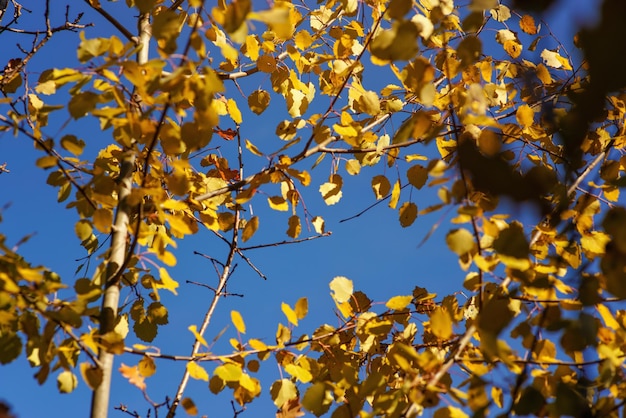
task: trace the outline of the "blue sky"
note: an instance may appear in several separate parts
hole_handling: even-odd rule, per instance
[[[254,250],[246,254],[269,279],[264,281],[240,259],[228,291],[245,295],[223,299],[205,337],[209,341],[230,323],[230,310],[239,310],[249,330],[245,337],[273,340],[278,322],[287,323],[280,309],[281,301],[293,305],[302,295],[309,298],[309,315],[293,334],[310,333],[323,322],[338,325],[327,285],[334,276],[346,276],[374,300],[384,302],[391,296],[410,293],[415,286],[425,287],[431,292],[444,296],[460,289],[465,274],[459,267],[455,256],[445,245],[445,234],[451,227],[448,222],[455,212],[439,212],[421,217],[410,228],[401,228],[396,213],[382,203],[358,218],[344,223],[338,221],[356,214],[375,201],[369,184],[371,177],[384,171],[382,167],[366,168],[359,177],[350,177],[341,170],[344,180],[343,198],[337,205],[326,207],[316,190],[330,172],[327,162],[314,170],[313,183],[303,196],[311,214],[323,216],[332,236],[300,244]],[[85,254],[74,234],[75,213],[56,203],[56,190],[45,183],[48,173],[35,167],[34,162],[40,156],[26,137],[16,137],[0,132],[0,164],[6,162],[10,173],[0,174],[0,207],[11,204],[3,210],[0,229],[11,246],[27,234],[35,234],[19,250],[32,263],[47,266],[58,272],[70,286],[77,277],[74,272]],[[206,289],[189,284],[185,280],[214,283],[216,279],[211,263],[192,253],[198,251],[220,259],[226,255],[227,247],[208,232],[180,241],[176,255],[179,263],[170,273],[181,285],[178,296],[164,295],[164,302],[170,311],[170,323],[152,343],[166,353],[188,355],[193,341],[187,327],[193,324],[199,325],[211,293]],[[64,395],[57,394],[54,372],[41,388],[32,377],[35,372],[22,357],[12,364],[0,367],[0,397],[11,404],[15,413],[22,418],[50,415],[85,416],[89,408],[90,392],[81,380],[75,393]],[[560,1],[546,19],[556,37],[567,43],[578,24],[594,18],[596,0],[574,2]],[[76,66],[75,52],[76,38],[69,34],[59,34],[30,63],[31,72],[47,66]],[[288,214],[272,212],[261,198],[251,209],[262,219],[259,231],[248,244],[252,245],[285,240]],[[166,395],[173,396],[185,364],[159,360],[156,375],[147,380],[149,396],[159,403]],[[99,132],[93,124],[72,122],[66,127],[63,119],[53,121],[45,133],[56,138],[70,132],[79,133],[89,143],[86,157],[110,141],[108,132]],[[203,415],[215,416],[231,415],[230,395],[217,397],[209,393],[204,382],[191,383],[186,394],[193,398]],[[271,382],[281,377],[274,360],[262,363],[260,375],[264,388],[261,398],[253,402],[246,416],[269,416],[275,410],[268,393]],[[114,382],[110,406],[124,404],[144,415],[148,406],[139,391],[118,377]],[[273,137],[277,120],[271,110],[251,124],[244,119],[243,138]],[[102,36],[114,31],[103,19],[88,12],[83,21],[96,21],[96,26],[86,31],[87,36]],[[432,190],[413,191],[412,198],[422,209],[437,199]],[[211,351],[224,353],[229,351],[228,339],[236,335],[232,325]],[[442,225],[423,246],[417,246],[436,222]],[[0,48],[0,64],[12,58],[15,50]],[[262,84],[262,78],[241,81],[244,88]],[[115,362],[135,365],[139,357],[127,356]],[[280,98],[272,97],[273,104],[282,110]],[[60,23],[63,10],[54,12]],[[309,170],[311,161],[298,167]],[[120,412],[112,412],[110,416],[125,416]],[[4,43],[9,34],[1,33]],[[93,273],[94,261],[88,276]]]

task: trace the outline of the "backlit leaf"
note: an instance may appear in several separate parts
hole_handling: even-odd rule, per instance
[[[523,105],[517,108],[516,114],[516,118],[519,124],[525,128],[526,128],[532,125],[534,120],[534,112],[531,107],[527,105]]]
[[[451,317],[445,309],[440,307],[436,307],[430,315],[430,327],[433,334],[439,338],[443,340],[447,340],[452,336],[453,330],[453,325]]]
[[[74,391],[78,384],[78,380],[76,376],[70,371],[66,370],[61,372],[57,377],[57,385],[59,392],[64,393],[70,393]]]
[[[331,295],[337,303],[343,303],[349,301],[352,295],[353,291],[353,282],[349,279],[345,277],[341,276],[336,276],[330,283]]]
[[[413,299],[413,296],[409,295],[407,296],[395,296],[389,299],[386,303],[387,308],[394,310],[401,310],[405,308],[410,304]]]
[[[451,251],[452,251],[458,255],[461,256],[468,253],[474,249],[475,245],[475,239],[472,233],[465,228],[451,230],[446,236],[446,242]]]
[[[325,233],[324,222],[323,218],[318,216],[317,216],[312,219],[311,223],[312,223],[316,233],[321,234]]]
[[[329,181],[325,183],[320,186],[319,190],[324,200],[327,205],[333,205],[339,202],[342,196],[342,192],[343,180],[339,174],[334,174],[330,176]]]
[[[246,330],[246,328],[245,324],[241,315],[238,311],[232,310],[231,313],[231,320],[233,324],[239,333],[245,334]]]
[[[186,368],[189,373],[190,377],[197,380],[202,380],[208,382],[209,380],[209,376],[206,370],[196,362],[191,361],[187,363]]]
[[[270,393],[275,405],[279,408],[287,402],[292,399],[296,398],[298,392],[296,387],[294,383],[287,379],[276,380],[271,386]]]
[[[202,335],[198,332],[197,327],[196,325],[190,325],[188,328],[189,331],[192,332],[192,333],[197,341],[201,343],[203,346],[208,347],[208,345],[206,341]]]
[[[521,54],[523,47],[522,49],[522,44],[521,44],[516,40],[506,40],[503,45],[504,49],[509,56],[514,59],[518,58]]]
[[[398,203],[400,196],[401,189],[400,182],[399,180],[394,183],[394,184],[389,202],[389,207],[393,209],[395,209]]]
[[[145,356],[139,361],[138,365],[138,369],[140,374],[146,377],[149,377],[153,375],[156,371],[156,366],[154,361],[151,357],[147,356]]]
[[[283,302],[281,305],[281,309],[287,318],[287,320],[291,323],[296,326],[298,325],[298,318],[294,310],[287,304]]]
[[[160,282],[156,283],[156,289],[164,289],[168,290],[177,296],[177,292],[176,290],[179,286],[178,282],[171,278],[168,272],[165,268],[161,267],[159,271]]]

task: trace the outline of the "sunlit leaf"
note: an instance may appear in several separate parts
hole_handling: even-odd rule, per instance
[[[231,313],[231,320],[233,324],[239,333],[245,334],[246,330],[246,328],[245,324],[241,315],[238,311],[232,310]]]
[[[209,381],[209,376],[205,369],[196,362],[191,361],[187,363],[186,368],[189,373],[190,377],[197,380]]]
[[[353,291],[353,282],[349,279],[345,277],[341,276],[336,276],[330,283],[331,295],[337,303],[343,303],[349,301],[352,295]]]

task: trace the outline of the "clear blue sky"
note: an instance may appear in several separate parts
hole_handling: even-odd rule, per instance
[[[328,165],[323,164],[313,172],[314,182],[304,194],[309,212],[324,217],[333,236],[301,244],[256,250],[247,254],[268,278],[265,282],[241,260],[228,290],[246,296],[223,299],[205,338],[210,341],[230,322],[230,310],[241,311],[248,329],[247,338],[260,338],[272,342],[278,322],[287,323],[280,309],[281,301],[292,305],[302,296],[309,297],[309,317],[301,323],[294,335],[309,333],[324,322],[337,325],[327,284],[334,276],[343,275],[353,280],[357,289],[365,291],[372,299],[384,302],[391,296],[410,293],[416,285],[443,296],[459,290],[465,274],[458,267],[456,257],[447,249],[444,239],[452,213],[439,212],[421,217],[409,228],[400,228],[396,213],[384,202],[357,219],[342,223],[337,221],[355,214],[374,202],[370,184],[371,176],[382,173],[383,167],[368,168],[359,177],[350,177],[341,170],[345,182],[342,201],[327,208],[316,190],[329,174]],[[73,274],[85,254],[74,234],[75,213],[56,202],[56,190],[44,183],[48,173],[35,167],[34,162],[41,154],[33,150],[32,143],[25,137],[15,138],[7,132],[0,134],[0,164],[6,162],[10,173],[0,174],[0,207],[9,204],[2,212],[1,230],[11,246],[28,234],[36,234],[19,249],[28,261],[54,269],[70,286],[77,277]],[[193,324],[199,325],[211,294],[208,290],[184,283],[189,280],[215,284],[213,265],[192,253],[199,250],[221,260],[228,248],[209,233],[203,232],[180,243],[176,255],[179,263],[170,273],[181,285],[178,296],[164,295],[164,302],[170,309],[170,323],[152,343],[166,353],[188,355],[193,341],[187,327]],[[12,364],[0,367],[0,397],[12,405],[14,413],[23,418],[46,416],[86,416],[91,394],[80,378],[78,389],[70,395],[59,395],[56,389],[56,373],[52,373],[47,383],[40,388],[32,377],[35,371],[21,358]],[[594,17],[596,0],[574,2],[563,0],[546,19],[558,38],[567,43],[578,24]],[[45,66],[75,66],[76,36],[60,33],[30,63],[30,71],[37,71]],[[157,375],[147,380],[149,396],[157,403],[174,394],[184,367],[183,363],[157,361]],[[285,240],[288,214],[271,212],[261,198],[252,208],[261,218],[261,226],[251,245]],[[100,133],[93,125],[72,122],[66,127],[63,120],[52,120],[45,133],[58,139],[65,133],[77,133],[89,143],[87,157],[110,141],[109,132]],[[226,397],[216,397],[209,393],[204,382],[191,382],[186,394],[194,399],[202,414],[213,416],[230,416],[230,391],[226,390]],[[260,376],[264,387],[263,393],[244,416],[270,416],[275,409],[269,396],[270,383],[281,377],[273,359],[262,364]],[[114,381],[111,406],[124,404],[144,415],[147,407],[141,392],[118,377]],[[271,110],[251,124],[244,120],[242,136],[263,143],[263,137],[272,138],[276,123]],[[114,33],[114,28],[89,11],[82,20],[96,22],[96,27],[86,30],[87,38]],[[15,56],[6,45],[15,43],[18,38],[4,31],[0,51],[0,65]],[[421,209],[435,200],[433,191],[423,190],[411,196]],[[229,353],[228,338],[235,336],[232,325],[214,348],[215,353]],[[443,225],[422,247],[417,245],[437,221]],[[140,357],[127,356],[116,360],[116,369],[122,361],[133,366]],[[263,74],[244,82],[244,87],[261,85]],[[26,16],[23,22],[42,21],[35,11],[34,16]],[[56,22],[61,23],[64,10],[55,10]],[[278,97],[272,97],[272,107],[283,108]],[[120,412],[112,412],[110,416],[125,416]],[[75,9],[85,9],[81,1]],[[310,168],[310,161],[299,168]],[[31,74],[33,83],[38,74]],[[57,8],[63,3],[52,2]]]

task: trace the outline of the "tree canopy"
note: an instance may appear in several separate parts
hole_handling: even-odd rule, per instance
[[[56,189],[57,201],[40,202],[42,207],[59,205],[74,227],[46,235],[47,211],[16,226],[24,235],[16,244],[0,234],[0,365],[27,358],[37,382],[68,394],[83,384],[92,390],[91,417],[207,415],[214,395],[226,393],[233,401],[232,415],[253,414],[260,397],[272,400],[277,417],[318,416],[462,417],[469,416],[621,416],[625,403],[626,299],[626,208],[620,195],[625,179],[626,2],[604,0],[595,26],[581,29],[573,39],[559,39],[542,16],[552,1],[355,0],[275,1],[132,0],[68,2],[63,10],[48,0],[29,5],[0,0],[2,48],[0,141],[31,142],[36,154],[28,170],[45,172],[45,184],[27,185],[11,171],[18,156],[7,152],[0,157],[0,181],[23,185],[25,194],[44,186]],[[448,296],[434,293],[415,271],[402,294],[383,298],[360,288],[354,277],[326,276],[334,312],[310,312],[308,295],[295,294],[278,307],[284,316],[272,320],[273,333],[258,336],[247,312],[262,312],[263,300],[235,285],[246,268],[262,282],[267,278],[253,251],[264,248],[263,256],[280,261],[290,247],[305,252],[311,241],[335,241],[329,219],[340,201],[356,202],[350,222],[371,233],[366,239],[377,240],[377,220],[360,216],[385,205],[382,215],[409,229],[427,218],[429,232],[412,243],[417,254],[424,241],[440,238],[441,250],[458,260]],[[82,247],[83,258],[44,265],[24,249],[34,229],[51,246]],[[209,243],[181,271],[182,245],[196,236]],[[202,307],[176,295],[189,286],[206,293]],[[112,386],[139,394],[140,402],[111,398]],[[150,389],[156,379],[169,387],[166,397],[155,399]],[[170,352],[164,338],[187,341],[185,352]],[[230,308],[228,303],[244,296],[252,311]],[[349,254],[341,263],[356,263],[372,254]],[[366,198],[349,192],[363,183],[371,190]],[[168,323],[178,309],[188,316]],[[18,194],[3,197],[2,205],[23,196]],[[381,289],[395,277],[381,277]],[[203,383],[192,391],[189,382]]]

